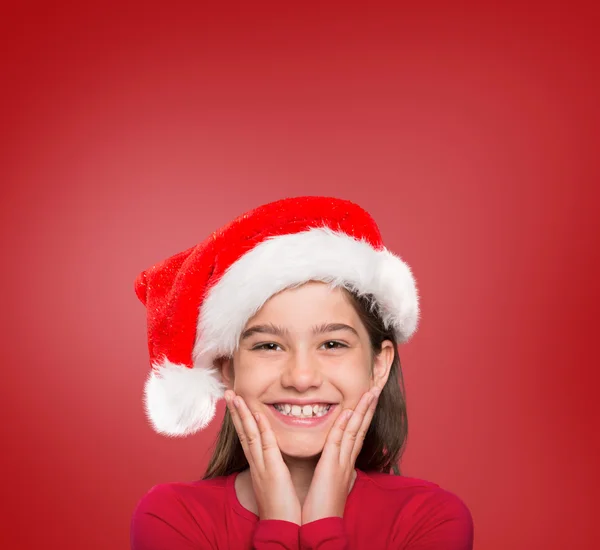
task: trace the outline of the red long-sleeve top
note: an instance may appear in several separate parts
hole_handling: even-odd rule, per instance
[[[198,482],[161,484],[152,488],[138,503],[131,520],[131,550],[246,550],[473,550],[473,523],[470,511],[458,497],[433,483],[413,478],[375,473],[367,473],[357,470],[357,478],[347,500],[343,518],[335,517],[324,518],[301,526],[282,520],[260,520],[258,516],[243,507],[237,498],[234,485],[236,474]]]

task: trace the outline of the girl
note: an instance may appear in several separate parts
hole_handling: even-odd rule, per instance
[[[136,281],[136,294],[147,307],[151,371],[145,387],[145,410],[155,430],[168,436],[184,436],[202,430],[214,418],[216,401],[224,396],[227,405],[217,444],[203,480],[189,483],[168,483],[155,486],[138,503],[131,522],[131,549],[137,550],[230,549],[303,549],[338,550],[343,549],[472,550],[473,526],[470,511],[458,497],[431,482],[400,476],[396,465],[401,456],[407,434],[406,411],[398,350],[415,332],[419,314],[417,289],[409,266],[383,246],[378,228],[367,212],[349,201],[320,197],[304,197],[278,201],[248,212],[212,235],[206,241],[143,272]]]

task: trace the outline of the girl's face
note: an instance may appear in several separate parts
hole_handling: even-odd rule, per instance
[[[301,458],[313,457],[321,452],[330,429],[337,417],[347,408],[354,409],[363,394],[375,385],[384,387],[394,355],[393,345],[388,341],[384,342],[382,352],[374,358],[367,331],[344,290],[312,282],[297,288],[284,291],[272,297],[246,325],[233,358],[233,377],[229,360],[223,366],[223,381],[245,400],[250,410],[266,416],[276,436],[281,452],[287,456]]]

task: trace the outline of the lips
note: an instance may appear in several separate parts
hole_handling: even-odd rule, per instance
[[[272,405],[279,411],[279,412],[288,416],[308,418],[313,417],[319,417],[324,415],[329,410],[330,404],[309,404],[301,406],[299,405],[294,405],[286,403]]]
[[[287,404],[292,405],[299,405],[301,408],[305,405],[335,405],[334,401],[322,401],[318,399],[290,399],[286,400],[282,399],[281,401],[271,401],[270,403],[266,403],[266,405],[283,405]]]
[[[327,422],[336,408],[336,404],[330,404],[329,409],[322,416],[302,417],[297,417],[292,415],[288,415],[281,412],[276,408],[275,404],[269,405],[269,410],[274,418],[278,421],[288,426],[309,427],[316,427]]]

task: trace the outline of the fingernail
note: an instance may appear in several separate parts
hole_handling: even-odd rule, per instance
[[[241,401],[239,397],[236,397],[233,401],[235,407],[238,408],[240,407],[241,403]]]

